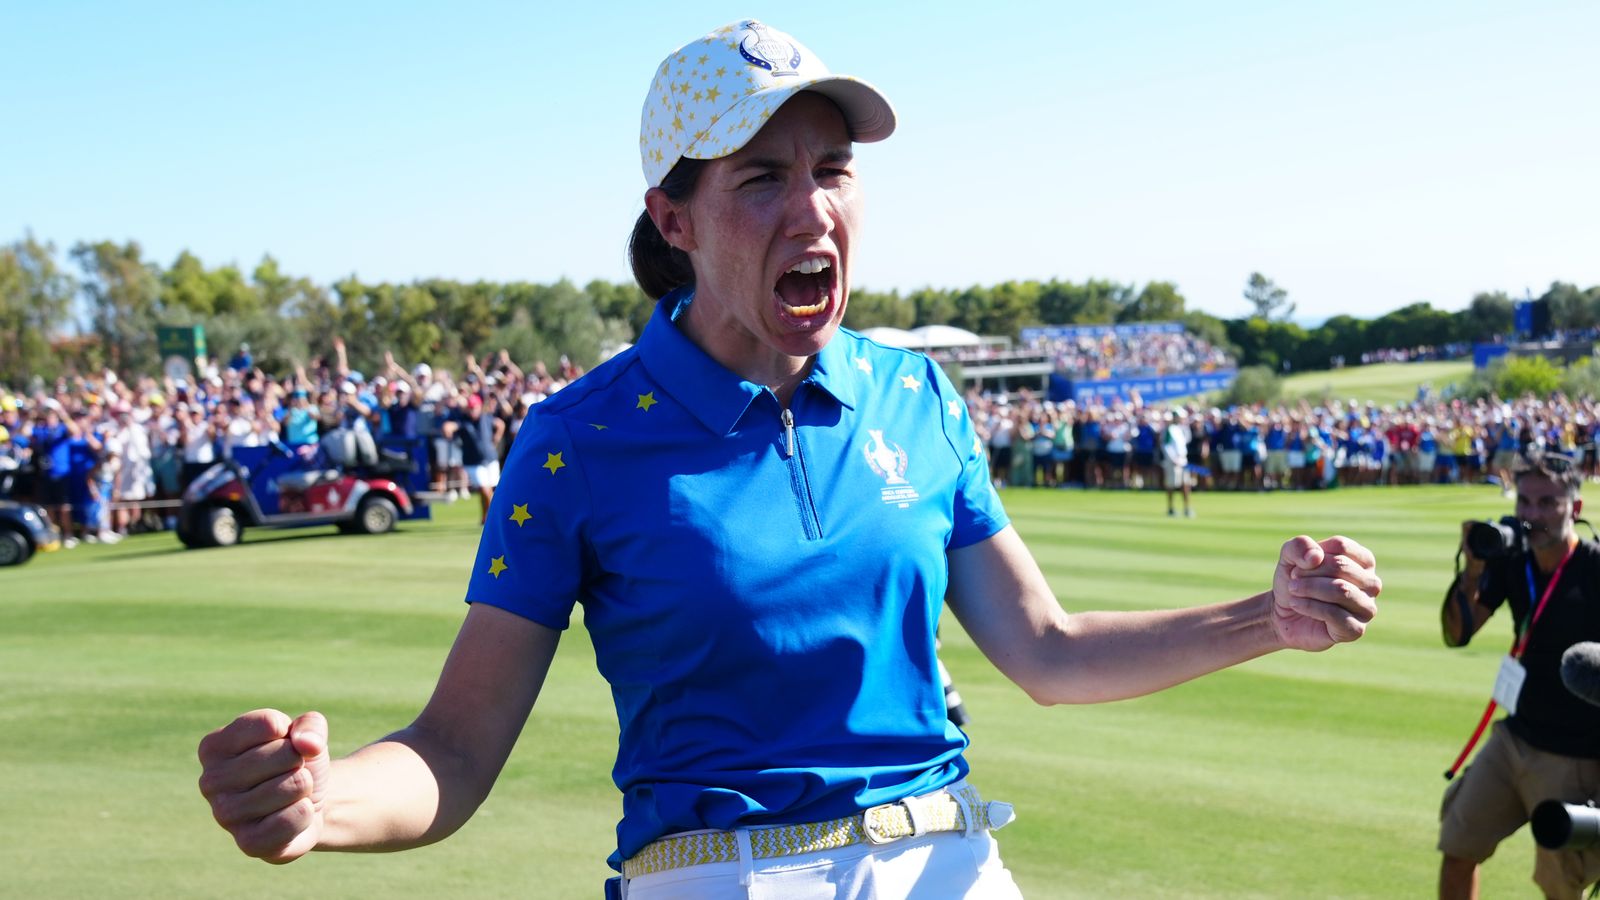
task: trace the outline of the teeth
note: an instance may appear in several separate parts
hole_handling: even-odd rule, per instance
[[[831,267],[831,263],[826,258],[810,258],[802,261],[787,271],[803,274],[815,274]]]
[[[790,314],[799,317],[805,317],[817,315],[826,309],[829,295],[824,294],[821,300],[817,303],[813,305],[800,307],[783,304]]]

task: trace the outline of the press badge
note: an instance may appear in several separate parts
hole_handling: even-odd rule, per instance
[[[1515,715],[1517,711],[1517,704],[1526,676],[1526,671],[1518,659],[1508,654],[1503,659],[1496,677],[1492,696],[1496,703],[1510,715]]]

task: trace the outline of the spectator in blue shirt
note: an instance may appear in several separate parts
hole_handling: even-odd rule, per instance
[[[77,547],[77,540],[73,537],[72,494],[72,441],[81,437],[81,429],[70,416],[65,416],[59,402],[46,398],[42,414],[29,436],[36,476],[36,492],[39,503],[46,508],[62,537],[64,547]]]

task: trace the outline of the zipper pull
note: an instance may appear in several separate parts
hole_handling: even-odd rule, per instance
[[[787,447],[786,458],[792,458],[795,453],[795,445],[794,424],[792,412],[789,408],[783,408],[781,414],[781,420],[784,427]]]

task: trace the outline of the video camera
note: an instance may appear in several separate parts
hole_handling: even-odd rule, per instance
[[[1600,846],[1600,810],[1592,799],[1584,804],[1571,804],[1552,799],[1539,803],[1533,811],[1530,824],[1536,842],[1542,847],[1553,850],[1581,850]],[[1562,682],[1570,693],[1589,704],[1600,706],[1600,642],[1579,642],[1571,646],[1563,653],[1560,670]]]
[[[1466,536],[1466,546],[1473,556],[1483,560],[1516,559],[1528,553],[1527,534],[1528,530],[1525,524],[1515,516],[1505,516],[1496,521],[1473,522],[1469,527]]]
[[[1536,805],[1531,818],[1531,827],[1536,842],[1542,847],[1553,850],[1582,850],[1600,846],[1600,808],[1596,808],[1593,801],[1581,805],[1564,803],[1557,800],[1546,800]]]

